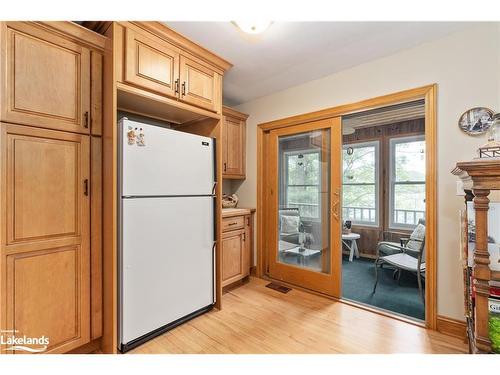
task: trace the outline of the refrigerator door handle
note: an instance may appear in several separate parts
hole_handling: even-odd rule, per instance
[[[213,243],[212,249],[213,269],[213,298],[214,304],[215,304],[217,296],[216,275],[216,247],[217,243],[215,240]]]
[[[217,181],[214,181],[212,191],[212,195],[215,195],[215,193],[217,185]]]

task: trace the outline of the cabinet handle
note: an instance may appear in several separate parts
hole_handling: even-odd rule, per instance
[[[186,94],[186,82],[183,82],[182,85],[182,95],[185,96]]]
[[[84,179],[84,195],[87,196],[89,195],[88,184],[88,179]]]
[[[87,128],[89,127],[89,113],[87,110],[84,114],[84,127]]]
[[[228,171],[227,170],[227,164],[225,161],[223,165],[224,169],[224,172]]]
[[[175,81],[175,94],[178,94],[179,92],[179,85],[180,81],[178,77]]]
[[[250,226],[250,217],[247,217],[247,226]]]
[[[227,225],[230,226],[236,225],[239,223],[235,222],[232,222]]]
[[[246,234],[244,231],[243,236],[243,241],[246,241]]]

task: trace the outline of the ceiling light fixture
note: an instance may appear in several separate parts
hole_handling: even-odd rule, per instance
[[[234,24],[244,32],[250,34],[259,34],[263,32],[269,28],[272,23],[271,21],[233,21]]]

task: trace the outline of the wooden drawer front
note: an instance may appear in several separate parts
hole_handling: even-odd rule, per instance
[[[50,341],[46,352],[55,353],[60,353],[68,351],[89,342],[89,287],[88,268],[88,254],[83,254],[81,246],[72,246],[42,251],[12,255],[7,257],[7,285],[6,289],[7,305],[6,317],[8,330],[17,330],[16,337],[26,336],[36,338],[44,336]],[[13,353],[27,353],[20,350]],[[34,349],[41,345],[33,345]]]
[[[240,279],[243,277],[243,260],[245,244],[245,234],[244,230],[240,230],[236,231],[232,231],[223,235],[222,244],[222,286],[224,286]]]
[[[234,216],[236,217],[232,217],[224,218],[222,220],[222,232],[231,230],[240,229],[244,227],[245,223],[244,216]]]
[[[152,35],[147,37],[129,28],[126,31],[126,36],[125,53],[126,57],[125,74],[125,81],[160,94],[176,97],[178,96],[179,56],[179,50],[172,45]]]
[[[5,121],[61,130],[84,133],[89,133],[90,111],[90,51],[72,42],[34,26],[19,22],[10,22],[1,24],[2,44],[2,53],[1,58],[2,72],[6,72],[6,83],[2,85],[1,100],[2,109],[1,120]]]
[[[186,102],[212,111],[216,111],[216,106],[219,102],[217,96],[222,96],[218,89],[219,75],[208,67],[181,54],[180,61],[181,100]]]

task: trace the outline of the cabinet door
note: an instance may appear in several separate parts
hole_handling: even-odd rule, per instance
[[[180,97],[182,101],[216,112],[221,101],[220,78],[219,74],[215,72],[209,67],[182,54],[180,60],[180,74],[181,90]]]
[[[243,121],[224,116],[223,130],[224,134],[223,135],[224,139],[223,144],[225,146],[223,152],[223,175],[232,178],[245,178],[245,142],[244,138],[245,134],[245,126]]]
[[[244,277],[243,263],[243,259],[245,244],[245,229],[223,233],[222,238],[222,286],[224,286],[239,280]]]
[[[179,50],[171,44],[152,35],[146,36],[127,27],[126,32],[125,55],[125,81],[160,94],[174,97],[178,97],[179,55]]]
[[[1,87],[1,120],[11,122],[47,128],[83,133],[89,133],[90,111],[90,51],[75,43],[36,26],[21,22],[4,22],[1,26],[2,51],[0,64],[5,80]]]
[[[90,341],[90,309],[89,188],[89,136],[1,123],[2,174],[2,202],[5,208],[2,212],[2,232],[1,261],[4,265],[5,281],[1,302],[1,329],[17,330],[16,336],[38,337],[43,336],[49,339],[47,352],[59,353],[69,351]]]

